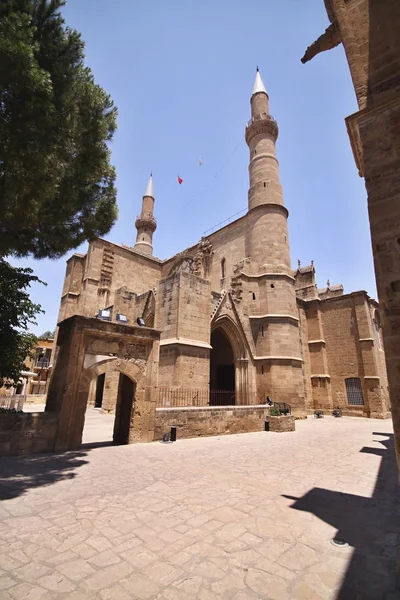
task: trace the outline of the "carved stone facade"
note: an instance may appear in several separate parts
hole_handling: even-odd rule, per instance
[[[119,367],[134,369],[133,380],[146,381],[148,398],[158,403],[160,389],[173,391],[185,388],[185,398],[202,399],[202,404],[261,405],[269,395],[274,401],[290,403],[294,415],[303,416],[317,408],[329,411],[339,407],[345,414],[388,417],[387,384],[379,326],[379,307],[364,291],[344,295],[341,285],[317,290],[314,265],[292,269],[290,258],[287,219],[275,150],[278,126],[269,113],[269,99],[258,73],[251,101],[251,117],[245,132],[250,158],[247,214],[226,226],[201,239],[199,243],[165,261],[152,256],[149,232],[141,221],[136,248],[130,248],[99,239],[91,243],[87,255],[75,255],[68,261],[59,317],[61,332],[74,314],[90,319],[92,355],[104,355],[103,332],[97,339],[96,330],[118,325],[120,336],[109,336],[106,352],[112,355],[91,364],[92,373],[105,375],[102,408],[108,411],[118,405]],[[64,380],[69,398],[74,392],[75,373],[72,369]],[[143,200],[146,209],[153,208],[154,196],[151,184]],[[109,310],[111,324],[93,318],[102,309]],[[102,360],[115,365],[105,373],[95,370]],[[65,344],[61,341],[57,365],[65,362]],[[139,329],[145,338],[159,335],[159,342],[138,341]],[[92,383],[90,398],[95,403],[97,391]],[[144,439],[141,421],[137,435],[135,439]],[[53,390],[49,396],[49,408],[57,396]],[[143,327],[131,330],[138,320]],[[127,322],[120,323],[121,313]]]

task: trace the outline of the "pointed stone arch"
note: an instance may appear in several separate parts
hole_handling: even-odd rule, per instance
[[[232,346],[235,360],[239,359],[243,359],[247,357],[246,345],[244,336],[237,324],[229,315],[225,314],[218,317],[212,324],[211,333],[217,329],[221,329],[229,340]]]
[[[234,371],[235,391],[235,403],[242,405],[251,403],[251,396],[249,388],[249,381],[248,368],[249,362],[246,342],[242,332],[231,316],[224,314],[215,319],[211,328],[211,336],[215,331],[220,330],[227,339],[232,347]],[[213,371],[212,356],[210,362],[210,373]]]
[[[122,359],[115,357],[110,357],[105,359],[103,358],[85,369],[82,374],[81,380],[80,391],[84,389],[89,384],[92,379],[104,374],[111,372],[117,372],[125,375],[131,379],[136,385],[141,381],[145,374],[145,366],[140,364],[140,359]]]

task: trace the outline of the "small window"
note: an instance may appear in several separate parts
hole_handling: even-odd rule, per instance
[[[270,286],[271,288],[275,288],[275,286],[272,282]]]
[[[266,186],[266,182],[264,182],[264,189]]]
[[[263,338],[264,336],[264,328],[262,325],[261,330],[261,334]]]
[[[221,278],[223,279],[225,278],[226,270],[226,263],[225,258],[222,258],[221,263]]]
[[[362,391],[361,382],[359,378],[346,378],[345,381],[347,396],[348,405],[355,406],[360,406],[364,405],[364,401]]]
[[[262,374],[264,374],[264,368],[262,364],[261,369]]]
[[[252,296],[253,300],[256,300],[256,296],[254,292],[252,292]]]

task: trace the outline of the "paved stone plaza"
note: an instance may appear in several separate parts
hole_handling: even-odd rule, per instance
[[[0,508],[0,596],[2,600],[47,600],[55,598],[99,600],[157,599],[186,600],[327,599],[394,600],[400,596],[394,589],[400,518],[400,510],[392,442],[392,422],[351,418],[296,421],[296,433],[255,433],[215,438],[179,440],[174,444],[158,443],[115,447],[108,445],[113,419],[92,409],[87,416],[83,450],[55,456],[38,456],[0,460],[2,502]],[[349,542],[349,547],[335,548],[330,541],[335,536]],[[105,444],[89,443],[104,440]]]

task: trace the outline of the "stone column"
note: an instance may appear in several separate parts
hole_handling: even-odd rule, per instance
[[[90,385],[88,399],[88,406],[94,406],[95,402],[96,392],[97,379],[95,378],[91,380]]]
[[[238,405],[244,405],[253,403],[249,393],[247,372],[248,370],[248,359],[235,359],[235,403]]]
[[[111,413],[115,413],[117,401],[118,394],[119,378],[119,372],[109,372],[105,374],[105,378],[101,410],[103,412]]]

